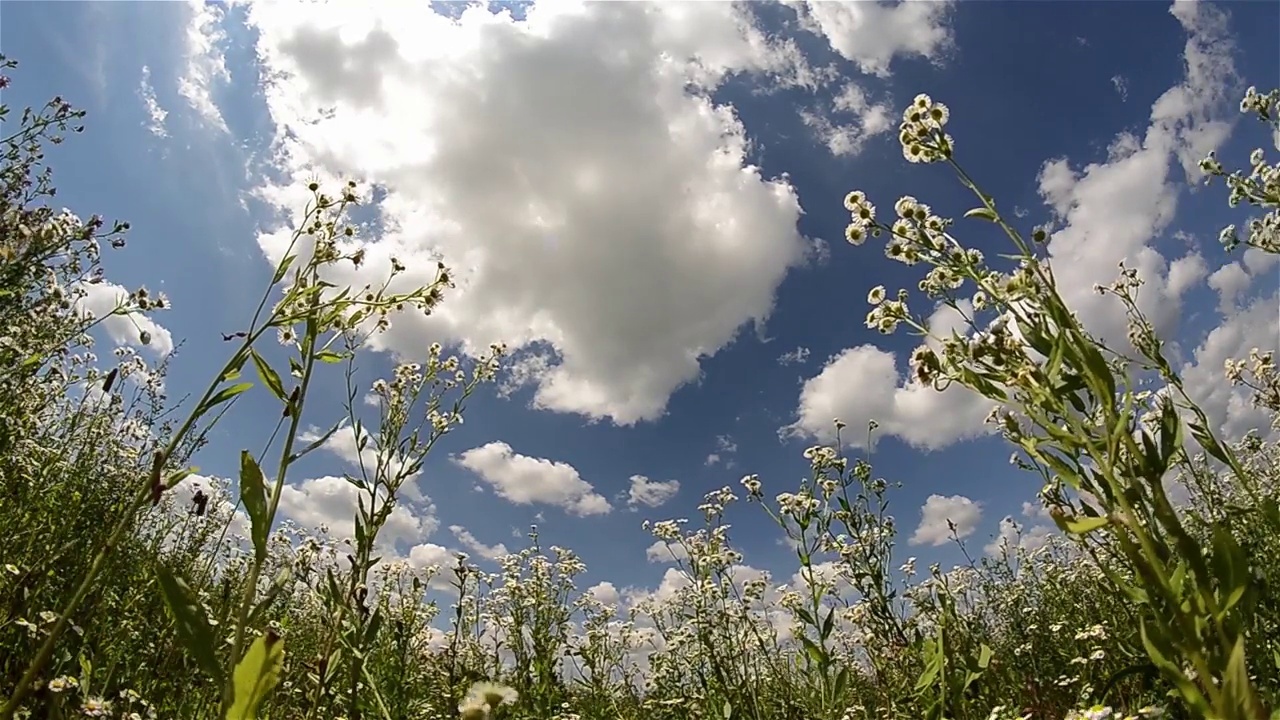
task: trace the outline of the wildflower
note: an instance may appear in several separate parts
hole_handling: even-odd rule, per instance
[[[109,715],[111,706],[109,702],[100,698],[87,698],[83,703],[80,709],[81,714],[90,717],[105,717]]]
[[[489,682],[479,682],[472,686],[459,708],[461,720],[487,720],[495,708],[505,704],[513,704],[518,698],[517,692],[513,689],[501,684]]]
[[[78,679],[72,676],[67,676],[63,675],[53,679],[48,684],[48,688],[51,692],[60,693],[70,689],[78,688]]]
[[[844,200],[844,207],[851,212],[855,211],[865,200],[865,194],[859,190],[854,190],[847,194]]]
[[[886,298],[886,291],[883,285],[877,285],[868,292],[867,302],[872,305],[880,305]]]
[[[866,234],[865,228],[857,224],[851,224],[846,227],[845,235],[846,241],[853,245],[858,246],[865,242]]]
[[[1112,716],[1113,712],[1112,708],[1108,706],[1099,705],[1095,705],[1081,714],[1082,720],[1107,720]]]

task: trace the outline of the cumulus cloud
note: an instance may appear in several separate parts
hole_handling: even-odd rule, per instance
[[[621,600],[621,596],[616,586],[610,582],[605,581],[596,584],[588,588],[585,593],[604,605],[614,606],[618,606]]]
[[[935,450],[964,439],[980,436],[992,430],[984,421],[994,403],[955,384],[940,392],[911,378],[903,378],[898,368],[898,358],[894,353],[866,344],[844,350],[829,360],[818,374],[805,382],[801,390],[796,421],[780,430],[784,436],[803,436],[827,443],[834,442],[836,433],[833,420],[837,418],[854,430],[842,433],[844,441],[855,448],[867,444],[866,426],[871,419],[879,423],[877,434],[897,436],[916,448]],[[933,336],[946,337],[954,330],[963,334],[966,328],[960,315],[947,306],[940,306],[927,323]]]
[[[1028,552],[1032,552],[1045,546],[1049,541],[1054,532],[1054,528],[1047,525],[1037,525],[1027,528],[1010,516],[1006,516],[1000,521],[997,534],[983,549],[988,556],[999,556],[1003,552],[1011,553],[1020,548]]]
[[[634,507],[640,505],[652,508],[659,507],[673,498],[679,492],[680,484],[678,480],[658,481],[650,481],[647,477],[640,475],[633,475],[630,479],[630,487],[628,493],[628,505]]]
[[[84,283],[78,287],[86,293],[76,301],[81,311],[101,320],[100,325],[117,345],[145,346],[160,356],[167,356],[174,348],[171,332],[142,312],[136,311],[112,315],[113,311],[122,305],[129,295],[129,291],[122,286],[107,281],[95,284]],[[142,340],[144,332],[150,341],[144,344]]]
[[[1254,280],[1280,260],[1280,255],[1265,252],[1255,248],[1249,248],[1244,252],[1241,260],[1228,263],[1215,270],[1208,278],[1208,285],[1219,294],[1219,310],[1225,317],[1234,314],[1239,301],[1249,288]]]
[[[1213,329],[1194,351],[1193,359],[1182,367],[1181,375],[1189,395],[1199,404],[1213,424],[1229,438],[1239,438],[1251,430],[1257,430],[1265,436],[1269,433],[1269,420],[1266,412],[1251,405],[1247,388],[1232,387],[1223,374],[1226,359],[1245,359],[1252,348],[1280,353],[1280,324],[1277,320],[1280,304],[1280,293],[1254,299],[1248,306],[1232,313],[1217,327]]]
[[[677,543],[668,544],[661,540],[657,540],[646,549],[646,559],[652,563],[674,563],[688,558],[688,552],[684,545]]]
[[[326,528],[331,536],[338,539],[353,538],[355,533],[354,516],[357,511],[357,499],[361,492],[344,478],[333,476],[322,476],[287,485],[281,490],[280,511],[304,528]],[[439,524],[436,518],[434,505],[414,508],[403,502],[398,502],[380,533],[379,541],[384,547],[393,548],[400,540],[412,544],[436,531]]]
[[[674,390],[700,376],[700,362],[731,343],[744,325],[763,323],[773,308],[775,290],[790,268],[805,262],[811,246],[795,229],[801,208],[789,180],[766,177],[747,161],[747,137],[731,106],[714,104],[707,93],[731,72],[788,73],[796,67],[795,54],[754,28],[748,9],[734,3],[533,5],[524,21],[472,6],[454,20],[420,6],[362,5],[249,6],[267,86],[263,90],[277,133],[277,160],[287,175],[355,176],[386,190],[377,206],[384,232],[370,241],[365,269],[336,275],[334,281],[359,285],[382,276],[393,253],[410,266],[405,283],[423,283],[441,255],[454,268],[458,287],[431,317],[401,317],[379,343],[388,350],[412,352],[431,339],[460,343],[468,352],[482,352],[491,341],[506,341],[514,351],[537,407],[625,424],[659,418]],[[259,195],[283,208],[294,207],[297,196],[270,186]],[[277,260],[286,230],[259,238],[265,254]]]
[[[1203,262],[1188,258],[1171,263],[1151,244],[1173,219],[1181,186],[1172,175],[1172,163],[1180,164],[1188,180],[1199,179],[1198,161],[1227,138],[1235,111],[1229,99],[1239,83],[1232,56],[1233,47],[1224,11],[1202,2],[1176,2],[1170,10],[1188,33],[1183,55],[1186,70],[1183,80],[1160,96],[1151,108],[1149,125],[1142,138],[1122,132],[1111,145],[1107,162],[1088,164],[1077,172],[1065,158],[1045,162],[1039,176],[1039,192],[1064,225],[1049,237],[1048,252],[1063,298],[1090,331],[1109,343],[1125,342],[1125,314],[1117,299],[1092,292],[1094,284],[1108,284],[1116,277],[1120,261],[1137,270],[1144,284],[1139,293],[1139,306],[1164,337],[1175,333],[1185,291],[1204,274]]]
[[[953,525],[955,536],[962,539],[973,533],[982,516],[981,503],[961,495],[946,496],[931,494],[921,508],[921,520],[909,541],[911,545],[927,544],[933,546],[942,545],[951,539]]]
[[[807,0],[787,3],[795,10],[802,26],[826,39],[834,51],[856,64],[862,72],[882,77],[889,77],[891,61],[900,56],[914,56],[937,60],[953,45],[952,35],[947,25],[951,8],[951,2],[911,1],[890,4],[878,2],[830,2]]]
[[[405,559],[410,566],[420,570],[431,570],[432,574],[427,586],[442,591],[456,591],[453,585],[459,579],[455,570],[459,553],[434,543],[422,543],[412,546]]]
[[[606,498],[595,492],[594,487],[580,476],[577,470],[567,463],[520,455],[504,442],[493,442],[466,451],[454,459],[459,465],[471,471],[493,488],[498,495],[514,503],[526,505],[539,503],[559,506],[572,515],[584,516],[609,513],[613,508]]]

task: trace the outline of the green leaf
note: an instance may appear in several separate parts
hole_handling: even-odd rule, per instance
[[[223,389],[209,399],[201,409],[201,414],[214,407],[230,400],[254,386],[250,381],[233,385]]]
[[[801,634],[800,638],[805,649],[810,658],[821,668],[825,668],[827,664],[827,659],[826,654],[821,648],[806,637]]]
[[[821,629],[821,636],[824,641],[830,636],[833,626],[835,608],[831,608],[823,622]]]
[[[991,658],[992,660],[993,653],[992,649],[984,643],[980,648],[980,655],[978,661],[978,667],[984,670],[988,668]]]
[[[293,454],[291,461],[295,461],[313,451],[322,445],[338,430],[342,427],[343,423],[339,422],[332,427],[320,437],[313,441],[300,451]]]
[[[1199,445],[1211,456],[1226,464],[1230,464],[1229,460],[1219,443],[1203,424],[1193,422],[1189,424],[1189,429]]]
[[[222,669],[218,661],[215,650],[217,644],[210,624],[194,590],[181,578],[175,575],[163,566],[157,566],[156,575],[163,599],[175,623],[179,641],[204,672],[220,684],[223,677]]]
[[[1172,649],[1164,638],[1149,631],[1148,622],[1144,621],[1140,625],[1141,639],[1151,661],[1167,679],[1174,683],[1184,700],[1202,717],[1207,716],[1210,708],[1204,696],[1194,683],[1188,679],[1178,666],[1171,661],[1168,656]]]
[[[1242,634],[1237,639],[1230,657],[1222,683],[1223,692],[1222,702],[1225,710],[1229,713],[1228,717],[1257,717],[1261,715],[1254,689],[1248,675],[1245,654],[1245,639]]]
[[[997,214],[991,209],[984,207],[977,208],[974,208],[966,212],[964,217],[969,218],[977,218],[987,220],[993,222],[997,221]]]
[[[834,700],[839,701],[842,697],[844,691],[848,684],[850,674],[847,666],[841,668],[836,678],[832,694]]]
[[[277,268],[272,281],[272,286],[280,282],[297,257],[295,253],[290,255],[286,256]]]
[[[314,357],[321,362],[332,364],[341,363],[345,358],[345,356],[336,352],[328,350],[322,350],[324,351],[317,352]]]
[[[241,451],[241,466],[239,484],[240,496],[251,521],[251,533],[256,557],[260,560],[266,557],[268,536],[270,529],[270,519],[266,497],[265,478],[258,464],[249,451]]]
[[[796,607],[795,610],[796,614],[805,622],[810,626],[817,627],[818,625],[811,613],[806,609],[802,607]]]
[[[256,720],[258,709],[266,695],[277,684],[283,665],[283,640],[271,630],[256,639],[249,650],[235,668],[234,675],[233,701],[225,716],[225,720]]]
[[[251,356],[257,370],[259,376],[263,382],[280,401],[287,403],[287,395],[279,375],[275,371],[256,351],[251,349]]]
[[[1109,519],[1105,516],[1090,517],[1085,516],[1072,519],[1064,519],[1062,524],[1067,532],[1078,535],[1085,535],[1109,524]]]

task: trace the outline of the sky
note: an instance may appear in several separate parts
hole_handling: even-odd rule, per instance
[[[360,214],[370,262],[342,278],[360,285],[383,276],[394,253],[425,281],[443,256],[459,283],[432,317],[400,316],[358,363],[365,387],[400,361],[422,360],[430,342],[473,357],[497,341],[509,345],[508,369],[469,401],[465,423],[439,443],[386,532],[391,553],[418,563],[440,562],[461,549],[488,569],[536,523],[543,544],[573,548],[590,568],[581,585],[633,596],[672,581],[672,566],[641,522],[697,517],[703,495],[758,473],[768,495],[793,490],[808,471],[804,448],[831,441],[834,419],[846,422],[846,449],[891,482],[900,556],[953,565],[962,555],[948,539],[950,520],[972,555],[982,555],[1016,521],[1031,543],[1051,530],[1036,501],[1037,478],[1009,466],[1010,449],[981,422],[991,406],[960,388],[937,394],[906,379],[906,359],[919,339],[866,329],[867,291],[875,285],[913,289],[924,271],[887,260],[874,240],[859,248],[844,242],[846,192],[862,188],[881,209],[908,193],[957,218],[973,203],[946,167],[906,163],[895,136],[902,109],[921,91],[950,106],[959,163],[1028,231],[1044,224],[1063,295],[1094,334],[1122,338],[1123,317],[1091,288],[1111,282],[1122,259],[1147,281],[1140,296],[1196,398],[1230,438],[1267,424],[1223,378],[1223,360],[1280,347],[1280,269],[1272,256],[1221,249],[1217,230],[1249,213],[1228,208],[1222,184],[1204,187],[1196,164],[1211,149],[1231,168],[1274,140],[1237,108],[1245,86],[1280,86],[1280,4],[1256,2],[909,2],[894,3],[360,3],[4,2],[0,7],[0,51],[21,63],[2,102],[22,108],[58,94],[88,112],[86,132],[49,152],[62,204],[84,217],[95,213],[132,222],[128,248],[104,257],[112,287],[165,291],[174,307],[142,320],[153,336],[142,355],[171,362],[166,389],[173,400],[201,390],[230,352],[220,337],[249,319],[312,177],[370,188]],[[309,455],[291,471],[281,510],[303,526],[351,527],[350,441]],[[205,476],[234,477],[240,449],[260,449],[280,411],[264,389],[242,397],[195,461]],[[744,564],[785,580],[796,568],[792,550],[761,509],[739,502],[727,515]],[[304,421],[316,429],[342,417],[343,380],[337,369],[317,387]],[[991,257],[1010,250],[989,224],[960,220],[956,234]],[[103,324],[101,343],[139,345],[133,325],[122,319]],[[870,449],[863,429],[872,418],[881,426]],[[99,291],[90,304],[109,308],[111,294]]]

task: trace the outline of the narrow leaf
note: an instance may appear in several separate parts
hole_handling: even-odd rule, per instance
[[[267,543],[270,527],[266,497],[265,478],[258,464],[249,451],[242,451],[239,485],[241,500],[251,520],[251,532],[256,558],[261,559],[266,557]]]
[[[993,222],[997,221],[997,214],[992,210],[985,207],[981,207],[977,208],[974,208],[966,212],[964,217],[969,218],[977,218],[987,220]]]
[[[254,385],[249,382],[243,382],[227,387],[220,391],[208,400],[201,410],[201,414],[214,407],[230,400],[249,389]]]
[[[297,257],[295,253],[290,255],[286,256],[277,268],[272,281],[272,286],[280,282]]]
[[[210,624],[194,590],[181,578],[162,566],[157,566],[156,575],[163,599],[175,623],[178,639],[203,672],[220,684],[223,676],[215,651],[217,644]]]
[[[275,371],[255,350],[251,350],[251,356],[259,376],[263,382],[280,401],[287,402],[287,397],[281,380],[279,376]]]

